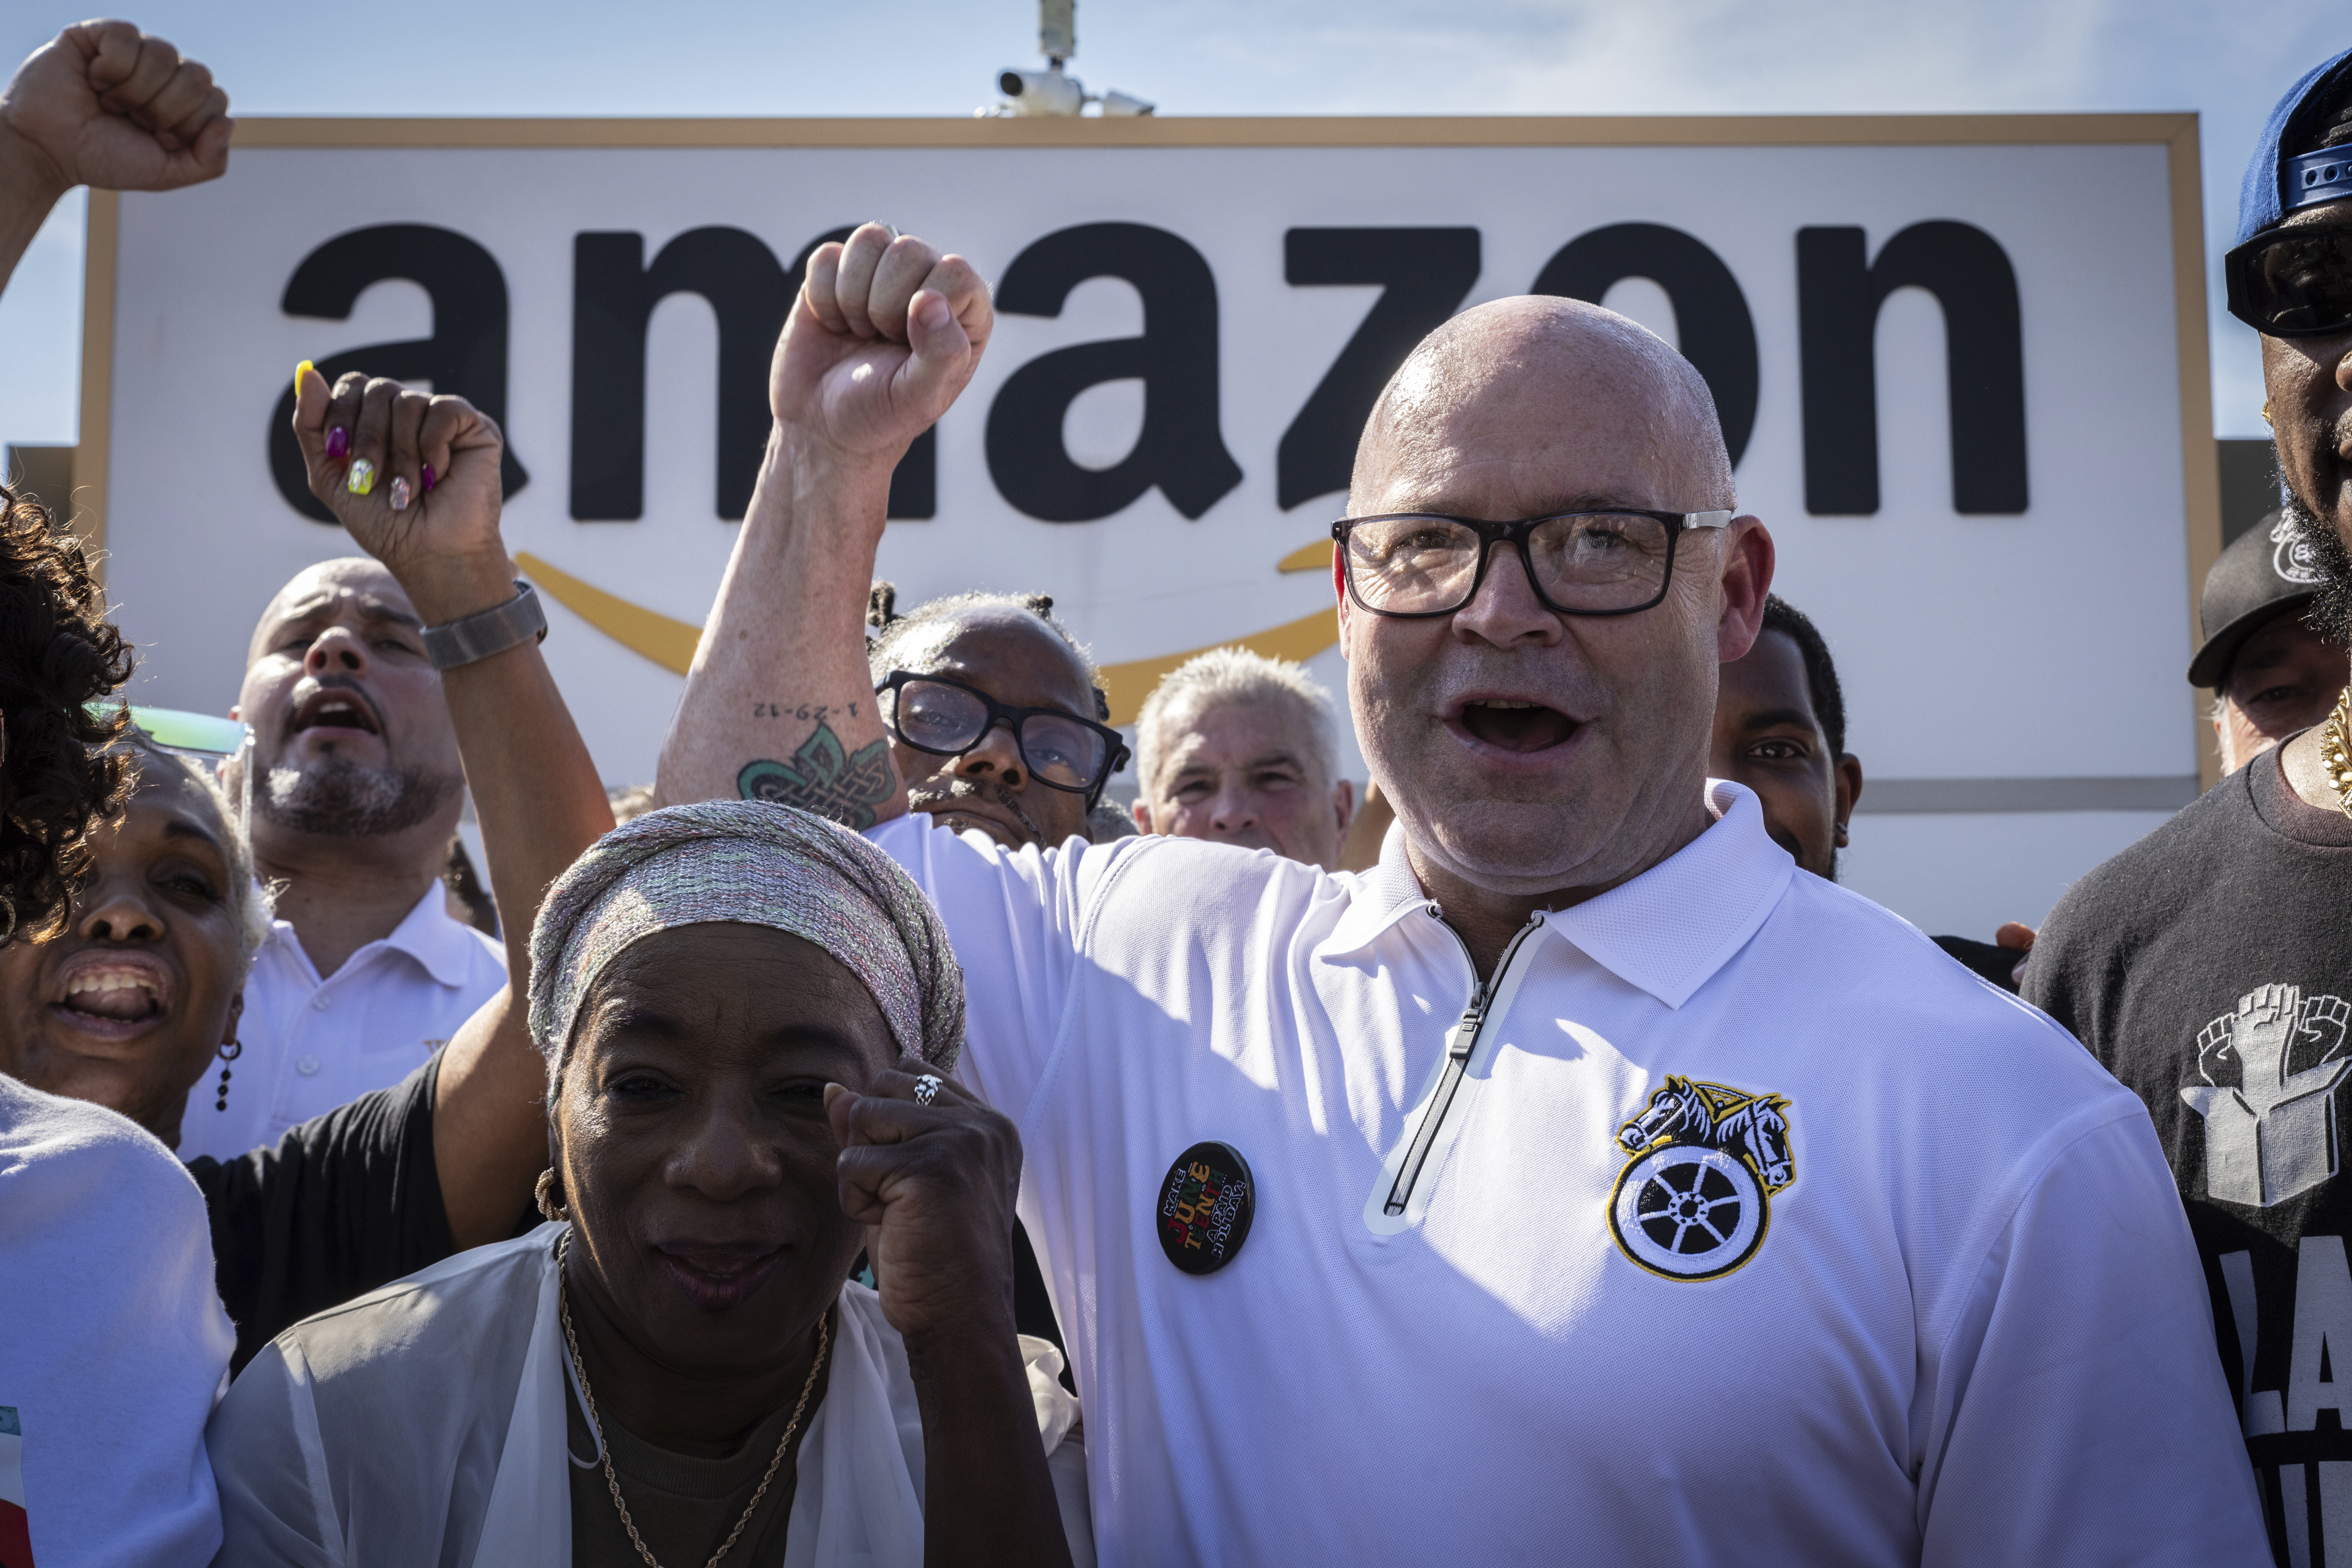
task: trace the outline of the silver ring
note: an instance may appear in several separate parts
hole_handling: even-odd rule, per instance
[[[942,1084],[941,1079],[936,1075],[926,1073],[916,1078],[914,1087],[914,1099],[919,1105],[929,1106],[933,1103]]]

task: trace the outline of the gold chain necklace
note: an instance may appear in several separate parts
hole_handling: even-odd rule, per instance
[[[562,1276],[571,1234],[568,1228],[558,1243],[556,1258],[559,1270],[559,1309],[572,1368],[580,1386],[586,1415],[598,1445],[603,1471],[613,1500],[629,1539],[647,1568],[662,1568],[658,1561],[644,1542],[624,1500],[577,1344]],[[704,1568],[718,1568],[745,1530],[765,1496],[798,1427],[818,1377],[825,1364],[829,1349],[829,1333],[825,1318],[820,1317],[818,1351],[789,1423],[754,1494],[726,1539],[708,1561]]]
[[[2337,809],[2352,818],[2352,737],[2347,737],[2347,728],[2352,727],[2352,686],[2347,686],[2320,733],[2321,763],[2332,788],[2336,792]]]

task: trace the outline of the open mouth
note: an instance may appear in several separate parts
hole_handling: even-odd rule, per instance
[[[322,687],[298,704],[287,730],[290,736],[313,729],[342,730],[373,735],[381,734],[381,725],[366,699],[349,688]]]
[[[60,979],[59,992],[50,1004],[52,1014],[77,1030],[108,1039],[122,1039],[152,1026],[167,1015],[171,997],[169,976],[159,964],[148,959],[104,956],[69,962]]]
[[[655,1246],[654,1252],[669,1276],[684,1289],[699,1311],[719,1312],[741,1303],[764,1285],[782,1261],[786,1249],[757,1245],[681,1242]]]
[[[1563,743],[1571,738],[1580,726],[1566,715],[1538,703],[1509,698],[1484,698],[1463,703],[1456,719],[1463,730],[1479,741],[1502,750],[1523,754],[1538,752]]]

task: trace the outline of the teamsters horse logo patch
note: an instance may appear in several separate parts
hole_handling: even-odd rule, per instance
[[[1777,1094],[1753,1094],[1724,1085],[1670,1074],[1642,1113],[1618,1129],[1617,1143],[1633,1157],[1618,1176],[1609,1202],[1609,1220],[1617,1244],[1629,1260],[1652,1273],[1679,1281],[1706,1281],[1730,1273],[1755,1254],[1769,1228],[1769,1198],[1795,1180],[1786,1099]]]

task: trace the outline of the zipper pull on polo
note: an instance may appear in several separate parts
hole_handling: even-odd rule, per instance
[[[1476,983],[1448,1044],[1444,1070],[1382,1209],[1390,1217],[1403,1214],[1482,1034],[1487,1009],[1514,956],[1528,936],[1544,924],[1545,913],[1538,910],[1515,937],[1496,965],[1492,978]],[[1432,915],[1442,919],[1442,910],[1433,901],[1427,905]]]

